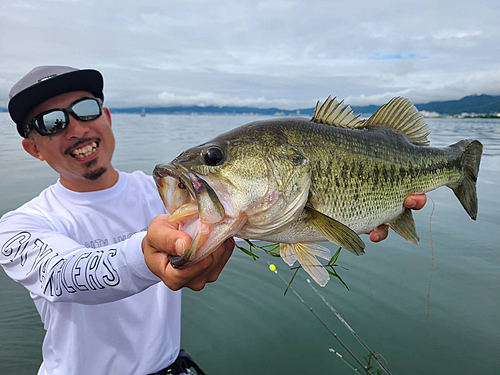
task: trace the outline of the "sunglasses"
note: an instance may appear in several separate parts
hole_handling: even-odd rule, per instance
[[[28,123],[25,129],[25,138],[31,129],[35,129],[42,136],[54,135],[64,130],[70,122],[69,115],[70,114],[77,120],[85,122],[92,121],[98,118],[102,115],[102,101],[98,98],[84,98],[77,101],[67,108],[63,109],[55,109],[44,112],[38,115]]]

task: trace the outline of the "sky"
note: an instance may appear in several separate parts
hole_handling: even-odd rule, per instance
[[[247,0],[142,0],[138,1],[108,0],[1,0],[0,25],[0,107],[7,107],[9,89],[31,69],[40,65],[62,65],[98,69],[105,77],[105,103],[108,107],[194,105],[275,107],[285,109],[309,108],[330,95],[344,99],[351,105],[383,104],[395,96],[403,96],[418,104],[439,100],[452,100],[475,94],[500,95],[500,8],[496,0],[423,0],[419,1],[369,0],[338,1],[334,0],[269,1]]]

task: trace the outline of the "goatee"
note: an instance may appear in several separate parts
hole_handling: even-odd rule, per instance
[[[104,167],[100,167],[100,168],[90,171],[85,172],[83,176],[85,179],[90,180],[96,180],[102,176],[107,170],[108,169]]]

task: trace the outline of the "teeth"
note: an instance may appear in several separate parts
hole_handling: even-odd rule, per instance
[[[72,156],[78,159],[80,159],[86,157],[90,155],[97,150],[98,145],[96,142],[92,142],[92,144],[90,144],[84,147],[77,149],[73,150],[71,153]]]

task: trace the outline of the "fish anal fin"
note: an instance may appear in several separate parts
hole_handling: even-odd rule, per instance
[[[414,220],[412,214],[411,210],[408,208],[404,208],[403,213],[392,221],[388,223],[389,227],[393,229],[395,232],[406,240],[412,243],[417,244],[419,241],[419,237],[417,233]]]
[[[318,211],[308,204],[304,208],[307,215],[307,220],[317,231],[329,241],[334,243],[352,252],[357,255],[362,255],[364,252],[365,245],[359,236],[350,228],[336,220]]]
[[[329,260],[330,256],[330,250],[327,248],[318,244],[312,243],[298,243],[292,244],[280,243],[280,255],[287,264],[291,266],[297,260],[298,260],[303,269],[314,279],[316,283],[322,287],[326,285],[329,280],[329,275],[325,268],[317,258],[318,257]]]

